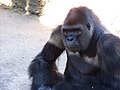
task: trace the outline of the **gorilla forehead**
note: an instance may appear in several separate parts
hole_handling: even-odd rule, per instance
[[[82,23],[80,24],[82,24],[86,22],[87,21],[85,21],[87,17],[86,16],[86,11],[81,9],[85,7],[80,7],[78,8],[72,8],[69,12],[64,22],[64,25],[74,25]],[[84,8],[88,10],[90,9]]]

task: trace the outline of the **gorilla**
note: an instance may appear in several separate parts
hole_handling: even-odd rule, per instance
[[[32,81],[31,90],[120,90],[120,39],[116,36],[108,32],[106,28],[102,25],[98,17],[94,14],[92,10],[86,7],[77,7],[70,9],[64,21],[63,25],[60,25],[56,27],[52,33],[50,38],[42,50],[35,58],[31,63],[29,67],[29,74],[32,79]],[[66,51],[67,55],[67,61],[65,71],[63,75],[59,72],[58,73],[57,67],[55,64],[57,58],[61,55],[63,51]]]

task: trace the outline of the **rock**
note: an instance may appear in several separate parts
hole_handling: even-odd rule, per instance
[[[13,10],[14,9],[16,10],[14,11],[23,12],[27,15],[33,14],[41,16],[40,15],[42,14],[42,10],[45,5],[46,0],[11,0],[13,1],[11,3],[13,4],[9,5],[8,6],[8,2],[7,4],[1,1],[0,0],[0,4],[3,4],[6,5],[6,6],[11,8],[11,6]],[[8,0],[10,1],[12,1],[10,0]],[[0,5],[0,6],[1,6],[2,5]]]

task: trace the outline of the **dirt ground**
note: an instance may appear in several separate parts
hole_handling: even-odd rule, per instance
[[[30,85],[31,81],[29,80],[28,73],[28,67],[30,63],[34,58],[41,50],[46,42],[48,40],[51,33],[51,29],[42,25],[41,25],[37,17],[35,16],[25,16],[24,14],[20,14],[16,13],[13,11],[5,10],[0,8],[0,90],[30,90]],[[63,71],[63,67],[60,66],[64,65],[62,62],[62,61],[59,62],[63,64],[58,64],[60,68],[60,71],[64,72]]]

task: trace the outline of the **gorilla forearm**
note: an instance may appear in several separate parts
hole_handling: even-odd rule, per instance
[[[33,83],[32,84],[33,88],[35,87],[40,87],[42,85],[52,85],[56,83],[58,81],[55,81],[60,79],[60,74],[58,74],[57,69],[55,65],[55,61],[59,55],[63,52],[63,49],[61,49],[49,43],[47,43],[40,54],[39,53],[36,57],[32,62],[29,68],[30,77],[34,78],[33,79]],[[33,90],[35,89],[31,89]],[[36,88],[35,90],[37,90]]]
[[[55,84],[55,83],[59,82],[60,79],[62,79],[62,76],[59,72],[58,74],[57,68],[55,64],[56,59],[60,56],[64,49],[61,41],[60,38],[58,40],[59,32],[57,35],[57,29],[58,29],[60,28],[56,28],[55,32],[54,30],[49,40],[45,45],[40,54],[38,54],[32,62],[29,67],[29,73],[31,78],[32,76],[33,82],[32,80],[32,85],[31,90],[36,90],[43,85],[48,86],[46,85],[51,86]]]
[[[40,54],[40,55],[39,54],[36,58],[39,58],[39,56],[41,57],[42,56],[43,59],[47,61],[45,62],[51,63],[55,62],[55,61],[63,51],[65,49],[62,49],[56,46],[55,45],[48,42],[47,42],[42,51]]]

